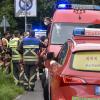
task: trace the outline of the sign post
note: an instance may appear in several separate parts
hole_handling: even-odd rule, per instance
[[[3,17],[4,22],[3,20],[4,27],[4,34],[6,31],[6,23],[5,16],[3,16]]]
[[[25,32],[27,32],[27,0],[25,2]]]
[[[95,0],[92,0],[92,4],[95,5]]]

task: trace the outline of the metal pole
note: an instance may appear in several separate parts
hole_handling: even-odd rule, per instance
[[[3,23],[4,27],[3,25],[4,29],[4,34],[6,31],[6,20],[4,15],[3,18]]]
[[[25,32],[27,32],[27,0],[25,0]]]
[[[92,0],[92,4],[95,5],[95,0]]]

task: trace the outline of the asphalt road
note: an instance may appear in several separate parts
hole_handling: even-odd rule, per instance
[[[21,96],[17,97],[16,100],[44,100],[43,97],[43,92],[40,80],[37,80],[35,87],[34,92],[26,92]]]

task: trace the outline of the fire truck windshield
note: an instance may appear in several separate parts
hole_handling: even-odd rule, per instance
[[[54,23],[52,29],[51,43],[52,44],[62,44],[68,39],[72,37],[73,29],[77,27],[79,27],[82,28],[80,27],[84,28],[88,27],[89,28],[100,28],[100,24],[98,25],[85,24],[73,23],[64,23],[60,22],[62,23]]]

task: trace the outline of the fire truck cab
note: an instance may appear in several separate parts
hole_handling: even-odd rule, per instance
[[[93,5],[70,5],[70,6],[67,4],[60,3],[57,7],[58,7],[54,13],[52,21],[52,23],[49,35],[49,41],[48,52],[54,52],[54,53],[56,57],[58,53],[61,48],[62,44],[67,40],[65,39],[68,39],[72,37],[73,29],[77,27],[86,28],[100,28],[100,10],[96,10]]]

